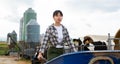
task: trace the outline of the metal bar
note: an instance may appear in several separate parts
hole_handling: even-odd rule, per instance
[[[120,38],[108,38],[111,40],[120,40]]]
[[[111,44],[110,33],[108,33],[108,50],[111,50]]]

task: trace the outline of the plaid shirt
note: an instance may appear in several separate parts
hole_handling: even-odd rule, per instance
[[[58,33],[55,27],[54,28],[54,24],[53,24],[51,25],[47,28],[47,29],[45,33],[45,35],[43,39],[43,43],[42,43],[40,48],[40,52],[44,53],[44,51],[47,47],[46,48],[48,41],[52,44],[50,45],[57,46],[55,45],[59,44],[57,39],[58,37]],[[63,38],[62,43],[62,44],[67,43],[71,49],[72,47],[73,51],[75,48],[73,44],[71,42],[71,38],[70,40],[69,34],[66,28],[62,25]]]

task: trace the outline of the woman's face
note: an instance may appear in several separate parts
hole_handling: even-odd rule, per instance
[[[60,13],[59,13],[53,17],[55,22],[58,23],[60,23],[62,21],[63,17],[63,15],[62,17]]]

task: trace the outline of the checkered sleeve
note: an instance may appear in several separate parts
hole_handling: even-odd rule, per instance
[[[49,41],[50,29],[48,28],[45,33],[43,40],[41,44],[40,50],[39,51],[43,53],[44,53],[44,51],[47,47],[47,42]]]
[[[77,52],[77,50],[75,48],[74,44],[72,43],[68,32],[66,28],[66,40],[70,48],[75,52]]]

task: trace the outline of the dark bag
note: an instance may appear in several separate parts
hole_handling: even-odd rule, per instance
[[[94,50],[107,50],[107,47],[105,42],[97,41],[92,43],[94,44],[95,47]]]

